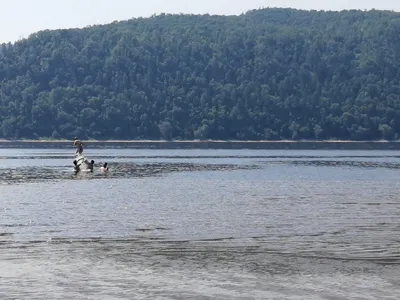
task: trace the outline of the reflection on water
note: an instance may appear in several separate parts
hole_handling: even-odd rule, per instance
[[[69,156],[54,149],[48,151],[49,155],[42,153],[22,150],[2,154],[4,163],[0,170],[0,294],[2,299],[303,299],[397,299],[400,294],[400,201],[398,197],[400,187],[399,158],[395,153],[372,151],[346,153],[331,151],[309,151],[305,153],[264,151],[172,151],[129,152],[115,149],[114,156],[100,151],[91,154],[96,161],[108,161],[112,170],[109,174],[91,173],[73,174]],[[53,160],[49,159],[51,153],[58,155]]]

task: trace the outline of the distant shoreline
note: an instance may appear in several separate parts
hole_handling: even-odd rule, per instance
[[[236,149],[271,150],[275,149],[288,150],[400,150],[400,142],[380,140],[381,141],[358,141],[336,140],[322,140],[318,141],[308,140],[295,141],[291,140],[273,141],[260,141],[216,140],[187,140],[183,141],[147,140],[83,140],[84,144],[90,149],[115,148],[140,149],[173,149],[177,150],[182,149]],[[51,140],[43,139],[41,140],[0,140],[0,148],[69,148],[73,147],[72,140]]]
[[[400,143],[400,141],[375,140],[367,141],[343,140],[95,140],[91,139],[87,140],[81,139],[85,143]],[[73,142],[73,140],[63,139],[18,139],[14,140],[0,139],[0,143],[60,143]]]

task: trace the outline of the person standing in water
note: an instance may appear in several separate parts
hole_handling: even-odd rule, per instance
[[[79,154],[82,155],[83,151],[83,142],[81,141],[76,137],[74,139],[73,145],[77,148],[75,154],[75,155]]]

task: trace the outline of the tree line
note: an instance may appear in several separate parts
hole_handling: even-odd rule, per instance
[[[356,140],[399,139],[400,130],[400,14],[388,11],[344,11],[340,12],[306,11],[290,9],[259,9],[237,16],[184,15],[160,15],[81,29],[42,31],[17,42],[0,45],[0,135],[4,138],[70,138],[74,137],[104,139],[222,139],[226,140],[333,139]]]

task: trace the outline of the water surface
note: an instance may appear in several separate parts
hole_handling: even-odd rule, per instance
[[[136,149],[85,149],[86,156],[96,161],[97,169],[92,173],[73,174],[71,152],[67,149],[0,149],[0,295],[2,299],[304,299],[397,299],[400,294],[400,201],[398,197],[400,186],[400,157],[396,151],[302,151],[280,150],[158,150]],[[110,166],[110,174],[102,174],[97,170],[105,160]]]

